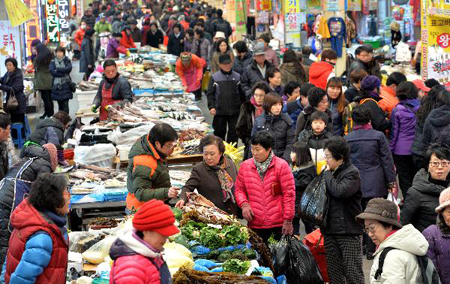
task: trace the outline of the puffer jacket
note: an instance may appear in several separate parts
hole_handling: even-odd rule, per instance
[[[62,284],[66,283],[66,275],[68,260],[68,246],[69,242],[65,226],[66,216],[59,216],[51,212],[40,212],[29,203],[28,199],[25,199],[13,213],[11,218],[11,222],[14,228],[10,240],[8,253],[6,261],[6,266],[5,283],[40,284]]]
[[[296,195],[295,202],[295,217],[299,219],[299,207],[301,199],[302,196],[307,187],[317,175],[316,169],[315,165],[311,163],[311,164],[293,170],[293,174],[295,182]]]
[[[292,121],[288,115],[284,113],[278,116],[274,116],[270,114],[264,113],[262,115],[256,118],[253,126],[252,133],[252,138],[257,132],[265,130],[273,134],[274,140],[274,146],[272,150],[276,156],[282,158],[289,163],[290,161],[290,156],[292,145],[295,141],[295,137],[294,130],[292,126]]]
[[[116,78],[111,81],[104,76],[102,81],[100,83],[98,90],[94,99],[93,103],[97,108],[101,106],[102,100],[102,91],[104,84],[106,89],[110,88],[113,83],[114,85],[112,92],[112,100],[119,100],[132,102],[134,96],[129,81],[124,77],[118,74]]]
[[[251,51],[248,51],[242,59],[239,56],[235,57],[234,61],[233,70],[240,74],[242,76],[245,70],[251,63],[253,59],[253,55]]]
[[[307,106],[303,111],[302,110],[299,116],[298,115],[295,131],[295,133],[296,141],[303,130],[311,130],[312,121],[310,119],[311,115],[317,110],[315,108],[311,106]],[[325,112],[328,116],[329,119],[326,127],[330,133],[333,133],[333,128],[332,113],[328,108]]]
[[[331,100],[330,105],[330,109],[332,114],[333,130],[333,134],[337,136],[343,136],[344,132],[343,115],[343,113],[339,113],[338,108],[338,104],[337,100]],[[347,100],[345,101],[345,108],[348,104]]]
[[[287,85],[290,81],[297,82],[302,84],[307,81],[306,75],[305,73],[305,77],[303,77],[299,76],[293,62],[288,62],[290,63],[283,63],[280,68],[282,83],[283,86]]]
[[[361,189],[361,185],[359,172],[357,168],[349,162],[345,162],[338,167],[335,171],[324,171],[323,176],[326,186],[329,199],[329,205],[326,220],[327,220],[325,228],[321,229],[323,234],[334,235],[359,235],[363,233],[363,226],[355,220],[356,216],[362,212],[361,201],[362,194]]]
[[[435,224],[437,215],[435,208],[439,206],[439,197],[441,192],[448,186],[449,182],[445,182],[445,186],[433,183],[430,179],[430,175],[426,169],[421,169],[414,178],[412,187],[407,192],[403,208],[401,212],[401,222],[403,225],[410,224],[414,225],[421,232],[429,226]]]
[[[440,107],[431,111],[425,121],[423,135],[422,139],[424,146],[425,151],[431,143],[443,143],[450,146],[450,105],[444,105]]]
[[[264,81],[265,81],[265,74],[261,74],[261,73],[257,65],[256,61],[253,60],[250,65],[246,68],[242,75],[241,79],[241,83],[246,96],[247,100],[249,100],[251,96],[251,91],[254,85],[259,82]],[[266,60],[264,64],[265,64],[266,70],[273,66],[270,62]]]
[[[450,253],[449,255],[450,247],[450,227],[446,223],[442,221],[438,218],[436,225],[432,225],[426,229],[422,233],[427,240],[429,244],[427,255],[432,261],[438,272],[442,284],[450,284]]]
[[[49,143],[54,144],[57,148],[63,145],[64,139],[64,126],[61,122],[56,119],[52,117],[44,120],[40,121],[36,127],[36,129],[27,140],[38,144],[42,146],[43,145]],[[23,157],[22,153],[20,157]]]
[[[309,82],[317,87],[321,88],[325,90],[330,74],[334,72],[334,66],[329,63],[324,61],[319,61],[321,62],[314,62],[311,66],[309,72]]]
[[[416,98],[411,100],[405,100],[400,102],[393,110],[391,116],[391,121],[390,142],[389,146],[393,154],[398,155],[412,155],[411,149],[413,142],[415,134],[416,118],[415,114],[419,107],[420,102]]]
[[[55,78],[63,78],[70,75],[71,70],[72,72],[72,65],[70,60],[66,55],[63,60],[65,67],[56,67],[55,59],[54,58],[50,64],[50,72],[53,76],[52,91],[51,95],[53,100],[60,101],[68,100],[73,98],[73,94],[70,87],[70,82],[63,84],[59,89],[54,82]]]
[[[294,218],[295,194],[295,182],[290,168],[287,162],[275,156],[268,167],[262,182],[257,170],[254,159],[248,159],[242,163],[238,175],[235,185],[236,186],[235,195],[238,206],[242,208],[244,203],[248,203],[253,211],[254,215],[253,221],[248,223],[250,228],[261,229],[267,229],[271,228],[282,227],[284,221],[288,220],[290,221]],[[280,184],[282,190],[282,194],[277,196],[272,196],[272,185],[276,182]]]
[[[416,168],[418,166],[422,166],[423,164],[424,157],[426,153],[427,148],[426,150],[422,137],[423,139],[423,131],[424,123],[420,122],[421,121],[416,121],[415,130],[414,140],[412,144],[411,150]]]
[[[13,205],[16,188],[20,183],[16,183],[16,179],[20,179],[21,186],[24,185],[29,189],[32,182],[34,182],[38,176],[43,173],[52,173],[50,155],[46,148],[31,145],[24,149],[24,157],[13,166],[11,168],[4,178],[0,183],[0,203],[8,208],[12,209]],[[25,168],[20,175],[20,171],[22,168],[31,158],[32,162]]]
[[[216,115],[235,115],[239,114],[241,105],[245,100],[241,87],[240,80],[240,75],[232,70],[228,74],[222,70],[217,71],[219,72],[214,73],[211,77],[206,95],[207,96],[208,106],[209,109],[216,109]]]
[[[417,260],[417,256],[424,256],[427,252],[429,246],[424,236],[410,224],[402,228],[391,235],[382,242],[374,254],[374,258],[370,273],[370,283],[373,284],[377,283],[390,284],[417,284],[421,283],[421,272]],[[375,274],[378,268],[380,256],[383,250],[388,247],[391,247],[396,249],[387,253],[384,260],[383,271],[379,279],[380,280],[375,280]]]
[[[166,264],[161,254],[152,249],[145,241],[138,236],[134,230],[119,236],[110,248],[110,258],[114,261],[110,273],[110,284],[126,284],[130,283],[141,284],[159,284],[170,283],[170,273]]]
[[[299,136],[298,141],[306,143],[309,147],[313,161],[317,166],[320,161],[325,161],[325,156],[324,151],[325,143],[334,135],[325,128],[323,132],[318,135],[314,134],[312,130],[303,130]]]
[[[18,102],[18,107],[13,111],[8,111],[9,113],[14,114],[21,114],[26,112],[26,107],[27,103],[26,98],[24,94],[23,74],[21,69],[16,68],[16,70],[12,73],[6,73],[0,80],[0,90],[6,92],[5,102],[7,102],[13,90]]]
[[[361,187],[363,198],[383,197],[388,195],[388,184],[396,181],[396,174],[393,160],[391,152],[389,150],[387,141],[385,135],[378,131],[371,129],[360,129],[352,132],[345,136],[350,148],[350,156],[352,164],[359,170],[361,178]]]

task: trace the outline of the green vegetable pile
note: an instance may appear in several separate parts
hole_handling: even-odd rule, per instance
[[[172,207],[172,211],[174,214],[175,218],[178,222],[181,221],[183,212],[180,208],[174,207],[173,209]]]
[[[229,272],[239,274],[245,274],[250,267],[251,265],[250,261],[243,261],[236,259],[229,259],[231,260],[227,260],[223,265],[224,272]]]
[[[256,252],[252,249],[246,249],[242,250],[238,250],[232,251],[225,250],[221,252],[217,250],[213,250],[209,253],[203,257],[207,259],[214,260],[215,260],[221,263],[228,261],[226,260],[234,259],[238,259],[243,261],[246,260],[252,260],[257,258],[257,256]]]
[[[225,241],[219,233],[219,230],[215,228],[211,227],[206,227],[201,229],[200,234],[199,242],[204,246],[211,249],[216,249],[224,246],[225,242]]]
[[[224,237],[226,241],[226,245],[230,245],[234,246],[240,244],[244,244],[248,241],[249,237],[248,231],[246,227],[240,227],[236,225],[231,225],[229,226],[225,226],[222,231],[221,233]]]
[[[203,228],[207,227],[207,225],[203,223],[200,223],[190,220],[182,227],[181,228],[181,233],[189,240],[197,240],[200,236],[200,230]]]

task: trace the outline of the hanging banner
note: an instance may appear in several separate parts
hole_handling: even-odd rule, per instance
[[[339,9],[339,0],[326,0],[325,3],[325,8],[324,6],[325,11],[338,11]]]
[[[428,14],[431,16],[439,16],[443,17],[450,18],[450,1],[448,0],[427,0],[428,8]]]
[[[58,8],[58,14],[60,30],[61,33],[65,33],[70,31],[69,18],[70,12],[69,1],[67,0],[58,0],[57,4]]]
[[[26,22],[25,26],[26,32],[26,47],[27,45],[26,56],[27,58],[31,57],[31,42],[36,39],[40,39],[41,33],[40,26],[40,8],[37,3],[37,0],[24,0],[24,3],[29,7],[33,14],[33,19],[27,22]]]
[[[354,11],[358,12],[362,11],[362,0],[348,0],[347,3],[348,11]]]
[[[308,12],[313,13],[317,12],[322,10],[321,3],[321,1],[319,0],[307,0],[306,4]]]
[[[52,42],[59,42],[60,30],[59,26],[58,7],[56,0],[47,0],[46,3],[46,20],[47,36],[49,41]]]
[[[236,0],[235,3],[236,9],[235,7],[236,15],[236,30],[237,32],[246,33],[247,29],[246,26],[247,16],[247,12],[246,1],[244,0]]]
[[[18,63],[18,67],[21,68],[21,64],[22,62],[21,58],[20,35],[19,27],[13,27],[10,21],[0,21],[0,33],[2,36],[0,43],[0,62],[4,62],[8,58],[13,57],[11,58],[16,58]],[[4,64],[0,64],[0,74],[5,74],[7,70]]]
[[[23,2],[19,0],[5,0],[5,5],[8,15],[9,20],[10,20],[12,27],[15,27],[26,22],[34,17],[33,14]]]
[[[269,0],[257,0],[256,3],[256,10],[259,11],[271,11],[272,9],[271,5],[271,1]]]

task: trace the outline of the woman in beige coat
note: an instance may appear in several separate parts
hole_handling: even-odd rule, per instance
[[[309,75],[304,66],[300,62],[294,50],[287,50],[284,54],[283,59],[283,63],[280,68],[282,80],[282,86],[286,85],[292,81],[302,84],[306,83],[308,81]],[[309,72],[309,67],[308,70]]]

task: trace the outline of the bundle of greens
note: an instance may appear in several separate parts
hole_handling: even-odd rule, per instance
[[[204,223],[196,222],[191,220],[189,221],[181,227],[181,233],[189,240],[197,240],[200,236],[200,231],[203,227],[204,228],[208,226]]]
[[[249,236],[247,228],[236,225],[232,225],[228,226],[224,226],[223,230],[221,232],[225,240],[226,245],[229,245],[234,246],[240,244],[245,244],[249,241]]]
[[[200,244],[208,248],[212,249],[216,249],[224,246],[225,242],[223,238],[220,233],[219,229],[211,227],[205,227],[200,230],[200,236],[199,240]]]
[[[243,274],[245,274],[250,267],[251,265],[250,261],[243,261],[236,259],[229,259],[231,260],[227,260],[222,266],[225,272],[230,272],[242,275]]]

